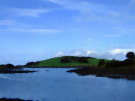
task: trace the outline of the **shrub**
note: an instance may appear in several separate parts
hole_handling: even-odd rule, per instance
[[[78,62],[83,63],[88,63],[88,59],[85,57],[79,57],[78,60]]]
[[[132,59],[127,59],[121,63],[123,63],[123,65],[128,66],[129,65],[130,66],[135,64],[135,61]]]
[[[12,64],[7,64],[7,68],[14,68],[14,65]]]
[[[98,66],[99,67],[105,65],[105,61],[103,59],[99,61]]]
[[[26,66],[29,66],[36,65],[40,62],[30,62],[26,63]]]
[[[133,52],[128,52],[126,55],[127,58],[129,59],[133,59],[135,56]]]
[[[117,68],[127,66],[131,66],[135,64],[135,63],[134,59],[127,59],[123,61],[121,61],[113,60],[113,61],[106,63],[106,67],[111,68]]]
[[[61,61],[63,63],[70,63],[71,61],[67,58],[62,58]]]
[[[63,58],[62,56],[61,62],[64,63],[78,63],[76,62],[83,63],[88,63],[88,57],[83,57],[69,56],[64,56]]]
[[[116,68],[122,66],[122,63],[121,62],[116,60],[112,60],[111,62],[107,62],[106,65],[107,68]]]

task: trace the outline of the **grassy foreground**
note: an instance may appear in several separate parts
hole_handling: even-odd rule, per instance
[[[89,58],[88,59],[88,63],[73,62],[69,63],[62,63],[61,61],[62,57],[57,57],[53,58],[46,60],[41,61],[37,64],[32,66],[37,67],[77,67],[90,66],[97,66],[99,62],[101,59]],[[105,60],[106,62],[111,60]]]

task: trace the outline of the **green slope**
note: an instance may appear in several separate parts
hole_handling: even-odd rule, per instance
[[[77,62],[69,63],[62,63],[60,62],[62,58],[63,57],[54,57],[56,58],[47,59],[49,60],[40,61],[40,63],[36,65],[33,66],[38,67],[51,67],[55,66],[53,67],[67,66],[71,67],[71,66],[75,67],[73,66],[97,66],[100,60],[101,59],[96,59],[90,58],[88,59],[88,63],[81,63]],[[110,60],[106,60],[104,61],[108,61]]]

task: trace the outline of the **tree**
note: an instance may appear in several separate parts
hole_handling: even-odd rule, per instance
[[[69,58],[68,57],[64,57],[61,59],[61,63],[70,63],[71,62]]]
[[[122,66],[122,65],[121,61],[116,60],[112,60],[112,61],[106,63],[106,67],[109,68],[117,68]]]
[[[78,57],[78,62],[81,63],[88,63],[88,61],[87,57]]]
[[[14,65],[13,64],[7,64],[7,68],[12,68],[10,69],[14,68]]]
[[[30,62],[26,63],[26,67],[27,65],[28,67],[34,65],[36,65],[41,62],[38,61],[36,62]]]
[[[133,52],[128,52],[126,55],[127,58],[129,59],[133,59],[135,56]]]
[[[99,67],[103,65],[105,65],[105,61],[102,59],[101,59],[98,64],[98,68]]]

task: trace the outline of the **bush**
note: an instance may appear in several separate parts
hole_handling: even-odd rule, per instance
[[[5,69],[14,69],[14,65],[12,64],[6,64],[4,65],[0,65],[0,68]]]
[[[28,64],[27,62],[25,66],[29,66],[36,65],[40,62],[28,62]]]
[[[71,61],[67,58],[62,58],[61,61],[63,63],[70,63]]]
[[[7,64],[7,68],[14,68],[14,65],[12,64]]]
[[[113,60],[113,61],[106,63],[106,67],[111,68],[117,68],[127,66],[131,66],[135,64],[135,61],[132,59],[127,59],[123,61],[121,61]]]
[[[83,63],[88,63],[88,59],[85,57],[79,57],[78,60],[78,62]]]
[[[105,61],[103,59],[99,61],[98,66],[99,67],[105,65]]]
[[[121,62],[116,60],[112,60],[111,62],[107,62],[106,65],[107,68],[116,68],[122,66],[122,63]]]
[[[68,56],[64,56],[63,58],[62,56],[61,62],[64,63],[79,63],[77,62],[82,63],[88,63],[88,57],[82,57]]]
[[[135,56],[133,52],[128,52],[126,55],[127,58],[129,59],[133,59]]]
[[[134,65],[135,63],[135,61],[132,59],[127,59],[121,63],[123,63],[123,65],[128,66]]]

